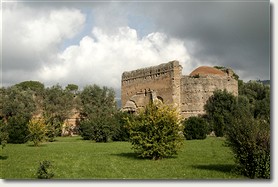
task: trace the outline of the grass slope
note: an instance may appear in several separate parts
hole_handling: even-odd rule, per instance
[[[223,146],[224,140],[220,138],[210,137],[204,140],[197,140],[185,141],[184,146],[177,156],[156,161],[137,158],[132,149],[130,143],[126,142],[96,143],[89,141],[85,141],[78,137],[59,137],[56,142],[49,143],[45,143],[39,147],[33,147],[31,143],[23,144],[8,144],[2,152],[0,157],[1,169],[1,178],[8,179],[35,179],[38,166],[40,161],[45,160],[50,160],[54,164],[55,179],[239,179],[244,177],[236,175],[231,172],[234,166],[233,157],[228,147]]]

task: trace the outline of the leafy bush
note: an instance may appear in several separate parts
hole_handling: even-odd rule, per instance
[[[114,116],[115,118],[115,126],[113,130],[113,134],[112,137],[113,141],[128,141],[130,136],[129,134],[127,120],[126,120],[127,118],[131,119],[133,116],[133,114],[130,114],[126,112],[122,112],[120,111]]]
[[[46,137],[46,132],[47,130],[45,122],[43,119],[31,119],[28,124],[29,136],[28,134],[29,140],[31,140],[34,144],[34,146],[38,146],[40,142],[42,142]]]
[[[3,120],[0,120],[0,145],[2,146],[2,150],[6,145],[8,140],[8,135],[9,137],[7,130],[7,125],[4,121],[3,123]]]
[[[201,117],[189,117],[188,119],[183,122],[185,128],[184,129],[184,134],[187,140],[198,139],[205,139],[206,137],[208,126],[207,122]]]
[[[8,127],[7,125],[8,135],[9,133],[8,143],[15,143],[19,144],[22,143],[26,143],[28,140],[28,135],[29,133],[27,123],[28,125],[28,119],[25,118],[21,116],[11,116],[7,121]]]
[[[94,140],[97,142],[107,142],[111,140],[112,138],[111,122],[110,124],[105,117],[99,117],[94,119],[90,119],[82,120],[80,123],[80,128],[79,126],[80,131],[80,135],[86,140]]]
[[[54,177],[54,174],[52,170],[53,166],[50,161],[46,160],[45,160],[41,162],[40,162],[39,166],[37,170],[37,178],[40,179],[50,179]]]
[[[57,136],[61,135],[62,129],[62,122],[56,118],[47,118],[45,121],[47,131],[46,132],[47,141],[52,142],[54,141]]]
[[[227,132],[227,144],[232,150],[235,156],[235,159],[238,166],[237,169],[244,175],[250,178],[270,178],[270,123],[265,120],[257,120],[249,116],[242,114],[238,113],[233,120],[233,125],[231,125]]]
[[[170,156],[177,154],[179,149],[182,144],[184,138],[182,134],[183,128],[184,127],[180,124],[179,115],[177,111],[169,106],[158,103],[151,103],[135,117],[128,121],[130,132],[130,138],[134,151],[138,153],[140,157],[146,158],[150,158],[155,160]]]

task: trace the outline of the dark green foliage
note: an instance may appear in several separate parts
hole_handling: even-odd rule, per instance
[[[244,175],[250,178],[263,178],[270,179],[270,123],[264,120],[255,120],[254,118],[246,117],[249,116],[242,113],[237,113],[233,119],[233,123],[232,124],[227,132],[227,144],[232,150],[235,156],[236,163],[238,164],[238,170]]]
[[[214,132],[217,137],[222,137],[224,136],[225,126],[226,126],[224,122],[224,118],[223,116],[219,114],[215,114],[212,119],[212,123],[213,129]]]
[[[187,140],[198,139],[205,139],[207,134],[208,125],[206,121],[201,117],[190,117],[183,122],[185,128],[184,129],[184,133],[185,137]]]
[[[80,122],[80,133],[83,138],[86,139],[94,140],[98,142],[106,142],[112,139],[113,134],[115,130],[116,121],[115,120],[115,116],[117,112],[116,104],[115,99],[115,93],[113,90],[106,87],[100,87],[96,85],[88,86],[84,88],[80,95],[81,105],[81,116],[82,118]]]
[[[118,111],[116,115],[115,116],[115,126],[112,138],[113,141],[128,141],[130,136],[129,135],[128,127],[127,118],[131,119],[133,118],[133,114],[128,114],[130,113]]]
[[[219,90],[215,90],[214,93],[208,100],[204,107],[208,116],[209,121],[215,132],[217,136],[223,136],[227,127],[230,123],[232,116],[231,117],[231,112],[236,108],[237,102],[237,98],[230,93],[225,90],[223,91]]]
[[[86,119],[82,121],[81,120],[80,129],[80,135],[86,140],[94,140],[97,142],[108,142],[112,140],[112,134],[113,132],[111,124],[109,120],[107,121],[106,117],[102,116],[98,116],[100,117],[93,119],[95,120],[90,119]]]
[[[270,87],[269,85],[265,85],[259,82],[255,81],[250,81],[246,83],[242,82],[244,81],[239,81],[239,95],[241,95],[246,96],[249,102],[250,106],[250,110],[256,119],[261,118],[269,120],[270,114]]]
[[[45,160],[41,162],[40,161],[39,166],[37,170],[37,178],[40,179],[50,179],[54,177],[54,174],[52,170],[53,166],[51,162],[47,160]]]
[[[77,94],[78,90],[78,85],[72,84],[68,84],[65,89],[68,91],[69,91],[74,94]]]
[[[7,131],[9,135],[8,142],[11,143],[25,143],[28,139],[27,140],[28,131],[27,124],[30,119],[31,119],[32,115],[35,110],[35,104],[32,98],[32,92],[27,90],[27,91],[21,89],[15,86],[7,88],[2,88],[1,91],[1,110],[2,108],[0,115],[3,121],[1,122],[6,123],[7,127]]]
[[[2,150],[6,145],[8,140],[9,135],[8,133],[7,124],[2,121],[4,120],[0,120],[0,145],[2,146]]]
[[[29,140],[28,139],[27,137],[29,133],[27,123],[28,125],[28,119],[27,119],[22,116],[13,116],[9,118],[8,117],[7,123],[8,135],[9,133],[8,143],[25,143]]]
[[[146,158],[150,158],[155,160],[160,159],[171,156],[177,154],[177,153],[181,146],[184,138],[182,134],[183,126],[179,122],[179,115],[176,110],[175,110],[169,106],[157,103],[151,103],[143,110],[136,116],[133,119],[129,120],[130,138],[133,148],[140,157]]]
[[[64,89],[59,85],[56,85],[49,88],[45,89],[44,99],[43,100],[43,115],[47,125],[48,131],[47,135],[50,141],[53,141],[56,136],[61,135],[62,125],[67,118],[69,118],[73,111],[74,107],[74,95],[70,92],[66,90],[62,90]]]
[[[39,92],[43,92],[44,88],[44,84],[43,84],[38,81],[26,81],[22,82],[18,84],[14,85],[17,87],[23,90],[31,90],[37,93]]]
[[[32,114],[35,110],[35,103],[33,100],[31,92],[29,91],[20,90],[20,89],[14,86],[13,87],[5,88],[7,89],[3,88],[1,90],[1,109],[2,109],[0,114],[2,118],[6,120],[10,117],[15,116],[20,116],[26,118],[28,122],[30,118],[31,119]]]
[[[241,81],[239,84],[239,93],[237,109],[233,113],[232,124],[228,131],[227,136],[227,143],[231,148],[234,152],[239,171],[246,176],[252,178],[263,178],[270,179],[270,88],[268,85],[264,85],[255,81],[249,81],[247,84]]]

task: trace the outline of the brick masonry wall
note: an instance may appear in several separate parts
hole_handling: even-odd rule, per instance
[[[147,68],[144,68],[128,72],[124,72],[122,75],[122,91],[121,95],[122,107],[126,106],[126,102],[133,102],[136,107],[143,107],[148,104],[151,97],[149,94],[154,95],[165,103],[174,105],[178,108],[182,116],[186,118],[200,114],[205,114],[204,107],[206,102],[216,89],[226,90],[232,93],[236,96],[238,95],[238,81],[233,78],[230,71],[225,72],[225,74],[217,75],[186,76],[181,74],[182,68],[177,61],[172,61],[167,63]]]

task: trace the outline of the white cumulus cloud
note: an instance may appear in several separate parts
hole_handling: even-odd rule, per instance
[[[183,66],[185,65],[190,66],[189,61],[189,56],[183,42],[175,38],[171,38],[164,34],[159,32],[151,33],[141,38],[138,37],[137,31],[129,27],[120,27],[113,34],[105,32],[106,31],[98,27],[94,27],[91,35],[83,37],[79,44],[70,46],[60,53],[58,56],[60,63],[55,66],[47,67],[43,68],[40,73],[42,79],[49,83],[56,78],[59,78],[61,84],[74,83],[79,85],[96,84],[112,87],[119,91],[121,84],[121,74],[125,71],[133,70],[139,68],[156,65],[173,60],[179,60]]]
[[[3,49],[2,54],[2,75],[4,83],[14,83],[30,79],[34,79],[38,80],[37,73],[36,71],[43,66],[48,66],[49,64],[55,64],[60,47],[65,40],[74,37],[82,28],[85,22],[86,17],[80,10],[72,8],[46,9],[39,7],[35,8],[31,8],[20,3],[5,3],[3,6],[2,19],[3,23],[2,28],[2,45]]]

